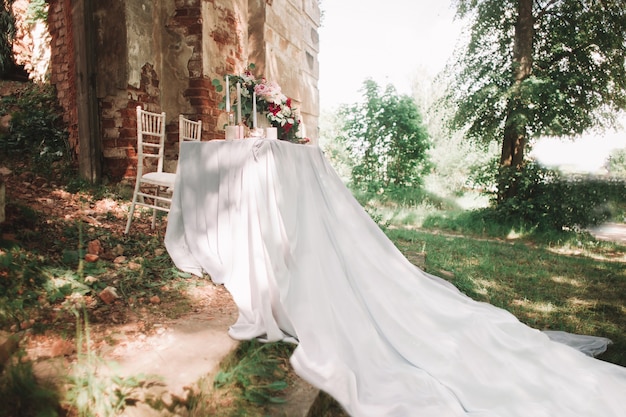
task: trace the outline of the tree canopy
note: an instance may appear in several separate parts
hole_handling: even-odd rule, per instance
[[[502,145],[500,167],[518,170],[523,166],[525,149],[531,139],[543,136],[576,136],[593,127],[612,125],[618,112],[626,108],[626,3],[622,0],[456,0],[457,16],[469,20],[469,40],[451,71],[453,78],[446,99],[457,109],[452,119],[452,126],[457,129],[465,128],[467,138],[479,142],[499,141]],[[515,185],[508,181],[516,176],[509,176],[505,182],[499,184],[500,197],[504,199],[515,194]]]
[[[394,87],[390,85],[382,92],[380,87],[372,80],[366,80],[363,84],[363,101],[340,109],[343,122],[340,138],[347,146],[354,165],[352,169],[352,182],[358,187],[373,191],[390,186],[401,187],[413,187],[421,184],[421,177],[428,170],[427,151],[430,146],[427,132],[418,109],[413,99],[405,95],[398,95]]]

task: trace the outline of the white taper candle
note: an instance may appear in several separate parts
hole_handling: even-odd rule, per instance
[[[252,115],[253,129],[256,129],[257,127],[257,115],[256,96],[256,92],[253,92],[253,100]]]
[[[241,86],[239,82],[238,82],[236,87],[237,97],[237,124],[241,124]]]
[[[226,91],[225,95],[226,107],[226,112],[229,113],[230,111],[230,96],[229,89],[230,91],[229,82],[229,77],[227,74],[225,79],[226,81]]]

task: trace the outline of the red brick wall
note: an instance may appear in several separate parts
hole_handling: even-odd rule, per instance
[[[240,72],[248,62],[247,49],[247,28],[241,27],[241,16],[237,16],[233,4],[224,2],[212,2],[213,7],[210,12],[215,14],[215,23],[204,42],[209,44],[213,43],[214,47],[211,52],[210,61],[215,63],[213,68],[205,68],[205,73],[218,73],[214,76],[224,82],[223,75],[228,74],[235,74]],[[224,92],[218,93],[213,86],[209,86],[206,93],[208,98],[213,105],[211,111],[210,139],[224,139],[223,125],[227,122],[225,112],[217,107],[223,98]]]
[[[68,127],[69,135],[69,143],[75,158],[79,151],[77,112],[77,104],[76,100],[77,94],[75,76],[76,72],[75,67],[74,45],[72,27],[72,11],[71,0],[49,0],[48,24],[51,40],[50,83],[56,87],[59,104],[64,110],[63,118]]]
[[[177,2],[177,7],[174,16],[167,22],[167,28],[181,35],[187,45],[194,49],[187,66],[189,78],[188,88],[182,93],[193,109],[192,115],[186,115],[197,120],[202,120],[203,126],[202,136],[204,140],[215,139],[219,137],[216,133],[217,119],[219,115],[217,108],[220,98],[211,83],[211,79],[204,77],[202,44],[203,38],[201,0],[191,0],[184,2]]]
[[[136,174],[136,106],[140,105],[147,110],[157,112],[162,111],[161,105],[160,74],[148,63],[142,68],[140,85],[138,88],[128,85],[126,91],[121,91],[115,96],[107,96],[99,100],[101,110],[100,117],[102,133],[104,160],[103,173],[114,181],[134,178]],[[210,79],[203,77],[201,0],[189,0],[184,2],[177,2],[177,8],[166,24],[168,30],[180,34],[186,44],[194,49],[187,65],[189,77],[187,89],[181,94],[189,101],[192,111],[186,116],[203,122],[203,141],[220,137],[214,133],[218,115],[217,104],[221,98],[215,91]],[[166,160],[175,161],[178,157],[178,118],[168,117],[166,148]]]
[[[136,158],[137,128],[136,108],[138,104],[148,111],[160,112],[160,93],[158,76],[152,65],[147,64],[142,68],[140,85],[137,89],[129,85],[126,91],[121,91],[118,96],[107,96],[99,100],[100,112],[100,125],[104,158],[103,174],[113,181],[119,181],[125,178],[135,178],[136,172]],[[168,144],[178,140],[176,135],[168,134]]]

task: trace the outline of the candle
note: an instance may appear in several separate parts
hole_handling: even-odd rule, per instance
[[[238,82],[236,87],[237,97],[237,124],[241,124],[241,86],[239,82]]]
[[[256,107],[256,92],[253,92],[253,102],[252,115],[253,129],[256,129],[257,127],[257,114]]]
[[[225,97],[226,103],[226,112],[229,113],[230,111],[230,98],[229,89],[230,91],[229,82],[229,77],[230,76],[226,75],[226,93]]]

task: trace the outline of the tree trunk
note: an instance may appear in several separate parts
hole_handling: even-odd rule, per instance
[[[521,168],[524,160],[524,149],[527,142],[527,136],[525,112],[521,97],[521,83],[530,76],[532,69],[532,57],[535,19],[532,13],[533,0],[518,0],[518,14],[515,31],[513,54],[513,82],[511,95],[508,102],[500,164],[500,181],[498,189],[499,201],[505,200],[517,194],[516,172]]]

